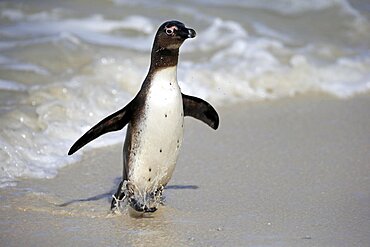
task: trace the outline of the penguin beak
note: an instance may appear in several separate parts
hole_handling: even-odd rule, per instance
[[[194,38],[196,35],[196,33],[194,29],[188,28],[188,38]]]
[[[179,29],[178,31],[178,35],[183,38],[185,39],[189,38],[193,38],[197,35],[196,34],[195,30],[194,30],[190,28],[182,27],[184,28]]]

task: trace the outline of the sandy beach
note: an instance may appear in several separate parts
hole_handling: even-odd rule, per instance
[[[0,246],[134,246],[242,246],[301,247],[370,246],[370,0],[298,0],[194,1],[180,0],[174,1],[80,0],[48,1],[0,0]],[[216,132],[198,120],[185,119],[185,137],[174,174],[164,193],[165,203],[159,210],[142,218],[132,218],[126,208],[118,215],[110,215],[110,201],[121,179],[123,131],[108,134],[95,140],[71,156],[67,155],[69,148],[84,133],[102,119],[125,106],[139,91],[150,66],[153,43],[158,27],[168,20],[177,20],[196,31],[196,37],[185,41],[181,47],[176,79],[183,93],[204,99],[216,108],[220,116],[220,127]]]
[[[221,117],[221,125],[217,132],[192,119],[186,119],[184,144],[173,178],[165,192],[166,204],[155,213],[143,218],[131,218],[127,212],[114,216],[109,215],[110,195],[115,191],[121,172],[121,144],[85,152],[82,162],[61,169],[55,179],[22,179],[16,187],[9,187],[0,191],[0,246],[370,246],[370,241],[370,110],[370,95],[362,95],[346,100],[340,100],[327,96],[311,95],[274,101],[248,103],[218,109]]]

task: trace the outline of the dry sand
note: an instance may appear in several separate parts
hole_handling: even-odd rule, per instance
[[[277,101],[251,103],[219,109],[221,120],[220,129],[215,132],[200,122],[190,119],[186,120],[186,132],[184,144],[173,179],[165,193],[166,205],[147,218],[133,219],[125,212],[117,216],[109,217],[110,195],[116,188],[121,172],[121,144],[87,152],[81,162],[62,169],[56,179],[27,179],[20,181],[18,186],[1,190],[0,225],[0,246],[7,246],[370,246],[370,95],[364,95],[346,100],[341,100],[320,96],[301,97]]]

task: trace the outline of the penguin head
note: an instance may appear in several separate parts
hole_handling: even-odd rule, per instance
[[[178,49],[185,40],[189,38],[193,38],[197,35],[196,34],[195,30],[188,28],[182,23],[178,21],[174,20],[170,21],[168,21],[162,24],[159,28],[156,34],[155,42],[160,48],[169,49]]]

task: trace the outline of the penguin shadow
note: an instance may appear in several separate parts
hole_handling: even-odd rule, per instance
[[[164,188],[168,190],[174,189],[172,190],[177,190],[192,189],[194,190],[199,188],[199,186],[193,185],[169,185]]]
[[[86,202],[96,201],[104,199],[106,199],[107,203],[111,203],[112,196],[116,191],[121,181],[121,177],[118,177],[114,179],[114,186],[112,186],[112,189],[108,192],[92,196],[85,198],[74,199],[55,206],[61,207],[65,207],[75,203]],[[199,188],[199,186],[195,185],[169,185],[164,188],[167,190],[184,190],[189,189],[194,190]]]

